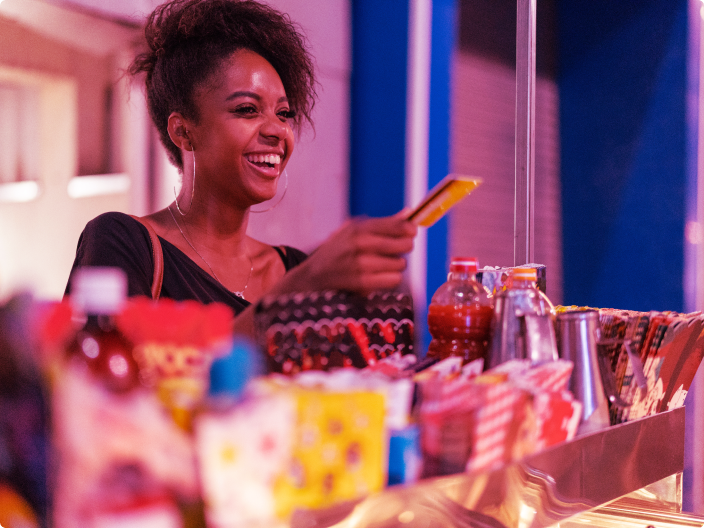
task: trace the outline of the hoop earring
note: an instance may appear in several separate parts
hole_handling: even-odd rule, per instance
[[[196,166],[195,151],[193,148],[192,152],[193,158],[193,171],[192,190],[192,194],[190,204],[187,213],[184,214],[179,206],[177,195],[175,189],[175,185],[173,189],[174,192],[175,202],[177,210],[182,217],[185,217],[189,213],[192,206],[194,196],[195,188]]]
[[[250,210],[251,213],[263,213],[268,212],[277,207],[285,197],[288,186],[288,175],[286,169],[284,169],[283,173],[285,177],[285,186],[284,191],[280,199],[272,206],[266,209],[260,210]]]

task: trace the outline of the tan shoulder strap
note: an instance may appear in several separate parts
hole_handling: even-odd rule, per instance
[[[145,218],[129,215],[134,219],[140,222],[147,230],[149,234],[151,242],[152,253],[154,264],[154,271],[151,290],[153,300],[158,300],[159,298],[162,286],[164,266],[162,248],[158,236],[149,222]]]

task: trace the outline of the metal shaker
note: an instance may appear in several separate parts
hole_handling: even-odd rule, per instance
[[[487,367],[491,368],[512,359],[527,359],[535,364],[558,359],[552,313],[554,309],[546,296],[532,285],[531,287],[510,287],[497,293],[495,297],[494,317],[492,323],[492,338],[490,351],[487,360]],[[534,277],[536,272],[530,268]]]
[[[610,425],[608,401],[605,394],[598,357],[597,345],[600,337],[599,314],[597,310],[567,312],[558,314],[556,324],[556,335],[560,357],[572,361],[574,366],[569,388],[576,398],[583,403],[582,422],[578,430],[578,435],[584,434],[602,429]]]

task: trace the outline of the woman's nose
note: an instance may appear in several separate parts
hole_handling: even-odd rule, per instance
[[[279,116],[265,114],[265,120],[260,129],[261,135],[272,138],[276,138],[283,140],[287,135],[289,128],[288,123],[281,120]]]

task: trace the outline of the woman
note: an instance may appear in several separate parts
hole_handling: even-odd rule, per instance
[[[146,74],[146,91],[150,114],[172,161],[184,176],[180,195],[166,208],[144,218],[159,235],[164,254],[163,297],[225,303],[235,309],[238,330],[252,333],[252,306],[263,294],[326,289],[343,289],[362,293],[377,289],[394,288],[400,284],[405,266],[403,255],[411,250],[417,228],[400,214],[389,218],[349,221],[308,257],[291,247],[274,248],[245,235],[251,207],[272,198],[294,149],[294,130],[310,119],[316,87],[312,63],[302,38],[288,17],[269,7],[250,0],[174,0],[157,8],[149,17],[145,33],[150,50],[137,57],[130,68],[131,75]],[[130,295],[149,295],[154,267],[148,230],[134,218],[118,213],[106,213],[90,222],[81,236],[72,272],[80,266],[97,265],[119,266],[128,273]]]

